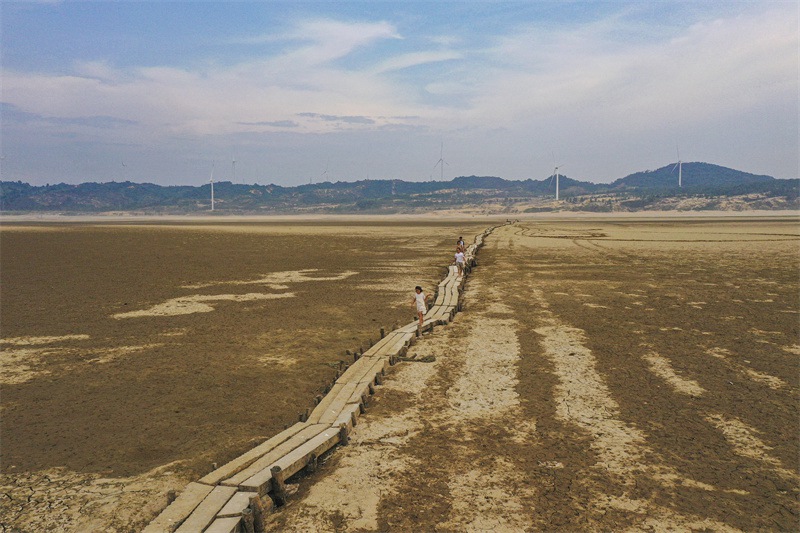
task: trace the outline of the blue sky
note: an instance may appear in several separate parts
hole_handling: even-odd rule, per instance
[[[164,184],[198,184],[208,180],[213,167],[215,180],[292,185],[322,180],[399,179],[418,181],[441,178],[436,164],[443,149],[445,179],[463,175],[492,175],[509,179],[546,178],[557,162],[568,177],[604,183],[636,171],[657,168],[677,160],[704,161],[781,178],[798,177],[798,115],[799,11],[798,2],[289,2],[4,2],[0,4],[2,32],[2,179],[43,183],[126,180]]]

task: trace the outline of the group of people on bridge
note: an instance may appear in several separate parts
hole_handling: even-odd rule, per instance
[[[432,296],[430,295],[426,296],[421,286],[416,286],[414,299],[412,301],[415,307],[419,322],[420,329],[423,326],[424,316],[427,310],[427,300]],[[459,276],[462,276],[464,272],[466,246],[463,237],[459,237],[456,245],[456,249],[453,262],[457,267]]]

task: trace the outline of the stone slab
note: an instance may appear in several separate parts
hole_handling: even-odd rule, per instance
[[[256,461],[248,467],[240,472],[222,482],[223,485],[234,487],[238,486],[245,480],[251,477],[256,473],[274,464],[278,459],[316,436],[320,433],[326,430],[329,426],[324,424],[313,424],[308,426],[298,433]]]
[[[200,479],[201,483],[212,485],[219,484],[222,480],[227,479],[249,466],[259,458],[268,453],[282,443],[286,441],[309,425],[308,423],[299,422],[245,453],[222,466]]]
[[[341,376],[336,380],[336,384],[342,384],[354,381],[357,382],[360,380],[360,376],[372,365],[372,357],[364,356],[359,359],[349,366]]]
[[[397,334],[397,330],[393,330],[395,331],[388,332],[384,337],[377,342],[371,347],[362,354],[363,356],[367,357],[375,355],[385,344],[392,342],[392,338]]]
[[[203,533],[239,533],[243,530],[240,527],[240,518],[229,517],[229,518],[216,518]]]
[[[343,388],[345,384],[337,381],[331,389],[309,415],[308,422],[314,424],[318,423],[321,416],[325,413],[329,406],[334,400],[339,391]],[[367,366],[367,363],[362,363],[359,367]],[[359,363],[357,362],[353,364]]]
[[[335,429],[340,427],[342,423],[346,425],[348,433],[353,430],[353,414],[357,422],[361,413],[358,404],[347,404],[337,419],[333,423],[331,427]]]
[[[319,419],[319,424],[331,424],[338,418],[339,414],[350,399],[351,396],[358,386],[357,382],[353,383],[346,383],[338,393],[336,397],[328,406],[326,410]]]
[[[348,400],[347,404],[355,404],[357,405],[361,403],[362,399],[365,395],[369,396],[369,383],[358,383],[350,398]]]
[[[243,510],[249,506],[250,499],[254,494],[250,492],[236,492],[221,510],[216,515],[217,518],[228,518],[241,516]]]
[[[394,342],[384,345],[376,355],[381,356],[397,356],[401,351],[410,341],[414,333],[403,332],[395,336]]]
[[[388,357],[376,360],[373,366],[365,373],[360,382],[363,384],[374,383],[376,377],[379,373],[384,372],[389,365]]]
[[[194,533],[201,532],[209,526],[214,520],[217,514],[231,498],[236,492],[236,488],[217,485],[191,514],[179,527],[175,533]]]
[[[172,503],[165,508],[143,531],[143,533],[170,533],[176,529],[200,504],[209,494],[215,487],[191,481]]]
[[[264,494],[269,491],[272,477],[271,467],[280,465],[286,479],[306,466],[310,457],[315,453],[317,458],[339,442],[339,430],[329,427],[325,431],[280,458],[243,482],[239,486],[240,490]]]

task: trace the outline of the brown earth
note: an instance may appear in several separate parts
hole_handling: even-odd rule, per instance
[[[479,256],[480,265],[467,282],[466,312],[413,347],[409,354],[437,357],[434,363],[406,362],[396,366],[355,429],[349,445],[333,452],[324,467],[301,481],[289,504],[271,516],[270,530],[321,531],[797,531],[799,485],[800,313],[800,232],[797,219],[755,219],[527,221],[493,232]]]
[[[292,423],[331,379],[344,352],[378,336],[380,327],[413,320],[413,286],[433,287],[444,274],[458,235],[470,239],[490,224],[485,221],[326,222],[293,220],[280,222],[4,223],[0,231],[2,306],[0,317],[1,454],[0,466],[0,529],[16,531],[136,531],[166,504],[166,492],[208,473],[214,463],[223,464]]]

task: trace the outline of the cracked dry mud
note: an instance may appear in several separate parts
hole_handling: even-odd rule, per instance
[[[317,472],[299,480],[287,505],[269,518],[271,531],[792,531],[798,528],[798,399],[800,233],[795,219],[605,219],[526,221],[493,232],[467,285],[465,312],[412,347],[409,354],[431,362],[403,362],[394,366],[346,445],[335,449]],[[168,489],[182,487],[212,461],[233,457],[296,416],[295,404],[305,404],[333,374],[325,350],[351,348],[372,309],[389,301],[386,321],[408,322],[406,292],[397,288],[420,276],[429,284],[439,277],[446,237],[428,239],[432,227],[367,229],[287,227],[281,232],[232,226],[158,230],[154,253],[176,256],[181,268],[168,268],[142,296],[149,266],[133,263],[123,273],[138,280],[93,312],[91,282],[112,293],[116,285],[95,276],[70,289],[54,288],[86,305],[81,316],[94,326],[89,330],[64,327],[78,320],[62,319],[60,327],[4,329],[3,350],[21,351],[16,384],[3,386],[3,436],[17,461],[3,457],[2,524],[19,530],[132,531],[157,512]],[[146,309],[188,294],[253,293],[261,281],[264,293],[297,292],[292,298],[247,301],[217,300],[214,311],[183,315],[113,319],[112,314]],[[153,365],[172,379],[118,391],[94,383],[101,375],[115,384],[140,372]],[[255,370],[263,383],[281,384],[284,397],[254,425],[252,406],[274,403],[276,386],[239,391]],[[90,416],[70,407],[51,410],[24,402],[42,400],[44,393],[98,409]],[[354,312],[342,312],[335,297],[313,298],[310,286],[335,295],[354,289],[362,299]],[[116,251],[153,234],[142,229],[110,230]],[[320,247],[331,255],[338,246],[354,250],[348,259],[307,260]],[[217,385],[231,389],[221,410],[204,403]],[[190,249],[202,243],[213,258],[198,266]],[[293,252],[265,258],[266,241]],[[221,342],[232,329],[246,333],[234,342]],[[268,309],[284,323],[276,324],[258,316]],[[60,430],[67,433],[48,448],[48,437]],[[433,225],[436,236],[461,230]],[[132,309],[120,305],[137,295],[140,303]],[[107,348],[107,362],[88,366]],[[157,447],[144,448],[136,430]],[[124,391],[133,390],[142,397],[131,401]],[[43,231],[50,245],[59,239]],[[17,275],[45,278],[33,271]],[[92,242],[79,234],[71,241]]]
[[[468,237],[484,230],[487,222],[426,220],[243,222],[234,219],[192,224],[180,221],[107,223],[4,223],[0,229],[2,305],[0,317],[0,434],[0,531],[138,531],[164,508],[168,490],[182,490],[187,484],[280,431],[304,410],[331,380],[345,351],[378,336],[380,327],[412,320],[410,301],[415,284],[431,287],[441,279],[458,235]]]
[[[480,266],[468,281],[465,313],[414,346],[409,353],[437,357],[433,363],[401,362],[393,369],[355,429],[348,446],[336,449],[322,468],[302,480],[290,502],[270,518],[271,531],[793,531],[798,529],[798,434],[798,255],[800,240],[795,220],[620,221],[601,219],[582,222],[526,221],[494,231],[479,255]]]

